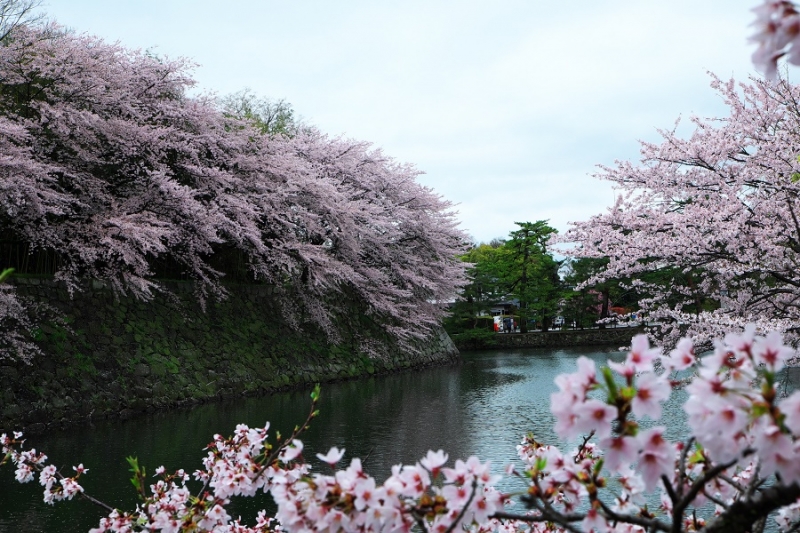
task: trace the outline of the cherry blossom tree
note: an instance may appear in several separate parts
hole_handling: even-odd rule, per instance
[[[34,356],[41,351],[32,343],[25,333],[34,327],[27,303],[20,300],[8,284],[2,283],[12,275],[13,269],[5,269],[0,274],[0,331],[4,332],[0,338],[0,355],[29,363]]]
[[[335,339],[355,307],[408,349],[428,335],[444,313],[442,302],[451,298],[462,282],[463,266],[455,257],[465,241],[448,203],[416,181],[418,170],[395,162],[363,142],[330,138],[310,127],[299,128],[291,136],[275,134],[251,114],[222,109],[215,98],[189,96],[191,64],[187,60],[159,58],[91,37],[71,34],[52,26],[19,26],[0,44],[0,177],[0,231],[34,251],[52,253],[58,258],[54,276],[71,290],[80,290],[85,279],[106,281],[115,291],[147,299],[161,289],[158,274],[177,275],[193,280],[200,299],[225,297],[224,276],[274,285],[296,320],[317,323]],[[244,272],[229,268],[230,256],[242,260]],[[361,347],[374,355],[381,351],[364,338]]]
[[[504,494],[493,487],[501,478],[475,456],[447,467],[448,454],[430,451],[414,465],[396,465],[387,481],[379,485],[354,457],[345,469],[335,470],[346,451],[335,448],[316,457],[333,469],[330,474],[314,472],[304,458],[301,434],[315,416],[319,389],[314,390],[309,418],[287,437],[269,441],[269,425],[256,429],[240,424],[231,438],[214,435],[200,471],[168,473],[160,466],[152,478],[132,459],[133,483],[143,502],[133,511],[115,510],[84,491],[79,481],[89,470],[82,464],[73,467],[74,476],[62,474],[42,452],[25,448],[21,433],[0,436],[4,463],[14,463],[16,480],[25,484],[38,476],[46,503],[85,497],[109,513],[91,533],[140,531],[289,532],[326,531],[367,532],[420,530],[441,533],[457,531],[608,532],[763,532],[768,516],[773,518],[782,531],[797,531],[800,520],[800,390],[782,398],[776,391],[777,375],[794,353],[775,332],[760,337],[752,324],[743,331],[717,340],[713,353],[698,359],[692,341],[684,337],[668,355],[650,346],[646,335],[636,336],[624,361],[599,370],[591,359],[578,358],[576,373],[559,375],[550,401],[557,434],[578,444],[571,452],[526,436],[517,448],[522,468],[506,467],[506,474],[521,476],[528,486],[513,507],[514,494]],[[693,377],[685,380],[687,397],[684,407],[691,433],[684,441],[669,442],[660,424],[661,404],[669,398],[676,378],[694,369]],[[269,492],[278,507],[273,518],[262,511],[252,527],[233,519],[226,510],[232,496],[250,496]]]
[[[712,78],[712,84],[730,109],[730,116],[723,119],[691,119],[696,130],[687,138],[681,138],[674,129],[661,131],[662,143],[641,143],[641,162],[618,161],[614,167],[602,167],[598,177],[613,182],[621,193],[616,203],[609,211],[573,225],[563,240],[580,244],[570,253],[580,257],[608,257],[608,265],[589,282],[629,278],[642,295],[640,306],[654,319],[664,322],[674,344],[682,330],[687,330],[699,342],[707,342],[731,328],[757,321],[764,330],[780,330],[796,340],[800,313],[800,278],[798,274],[800,231],[800,178],[796,147],[800,146],[800,87],[781,79],[776,82],[754,79],[744,84]]]

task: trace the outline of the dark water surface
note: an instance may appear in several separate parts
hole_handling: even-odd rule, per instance
[[[317,452],[324,453],[332,446],[346,447],[345,466],[353,456],[363,458],[365,470],[383,482],[394,464],[416,462],[430,449],[443,449],[450,454],[450,462],[473,455],[492,462],[494,472],[501,473],[504,466],[517,460],[515,447],[525,433],[532,431],[542,442],[557,442],[549,409],[550,394],[556,390],[553,380],[559,373],[575,371],[575,359],[583,354],[602,364],[610,357],[619,360],[624,355],[595,348],[571,348],[560,350],[538,349],[498,350],[465,354],[461,365],[322,386],[321,414],[302,439],[306,445],[304,456],[322,469],[314,457]],[[272,436],[276,429],[287,434],[306,417],[310,404],[309,391],[296,391],[264,397],[233,400],[186,409],[142,416],[126,421],[104,422],[28,438],[28,445],[45,451],[67,476],[72,472],[72,466],[82,462],[90,471],[80,480],[88,493],[113,506],[129,511],[136,503],[125,456],[136,456],[150,473],[163,464],[169,472],[184,467],[189,473],[201,467],[202,450],[216,432],[229,436],[238,422],[258,427],[270,420]],[[41,487],[35,482],[20,486],[13,478],[13,468],[7,465],[0,470],[0,532],[84,532],[97,525],[103,511],[84,501],[61,502],[52,507],[42,502]],[[665,407],[661,423],[668,425],[668,437],[678,439],[686,432],[679,394]],[[260,498],[236,500],[230,514],[244,517],[250,524],[257,510],[269,506],[268,495]],[[500,482],[501,490],[511,491],[522,487],[512,478]]]

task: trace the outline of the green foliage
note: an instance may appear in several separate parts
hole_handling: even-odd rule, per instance
[[[504,300],[518,299],[519,303],[517,311],[521,330],[525,333],[529,321],[535,321],[545,327],[549,327],[558,310],[559,303],[563,295],[562,284],[558,273],[561,263],[553,258],[547,247],[550,237],[557,232],[544,221],[516,223],[519,229],[510,233],[508,240],[495,240],[488,244],[478,244],[460,258],[472,264],[467,273],[470,281],[462,293],[461,299],[453,307],[451,317],[444,322],[448,333],[457,334],[470,329],[493,329],[493,323],[483,323],[478,315]]]
[[[652,297],[654,292],[664,293],[662,288],[681,287],[680,291],[670,291],[670,297],[663,299],[673,308],[680,307],[683,312],[696,313],[713,310],[719,308],[719,301],[715,299],[709,299],[707,293],[699,285],[698,281],[704,279],[702,267],[689,269],[673,266],[656,268],[642,273],[637,278],[645,284],[637,292],[638,299],[646,299]],[[769,276],[762,278],[760,274],[751,277],[755,283],[763,282],[768,285],[772,280]]]
[[[221,104],[225,113],[250,122],[256,126],[262,133],[272,136],[277,135],[293,136],[298,127],[292,106],[284,100],[272,100],[257,96],[248,89],[246,89],[223,98]]]
[[[609,262],[609,258],[578,258],[569,260],[566,264],[565,284],[572,290],[567,293],[564,311],[565,319],[569,322],[574,321],[580,328],[593,326],[598,319],[603,319],[612,316],[611,306],[634,310],[638,309],[638,300],[642,297],[641,293],[631,288],[631,282],[630,278],[620,279],[610,279],[577,289],[576,288],[594,276],[604,271]]]
[[[130,456],[125,459],[131,467],[129,471],[133,474],[131,481],[137,492],[141,500],[147,500],[146,488],[150,485],[146,475],[146,469],[138,464],[138,458]]]
[[[565,284],[570,290],[565,293],[564,318],[569,323],[574,322],[578,328],[592,327],[601,316],[607,317],[611,291],[618,286],[613,282],[603,283],[577,289],[580,284],[586,281],[597,272],[601,271],[608,262],[607,258],[578,258],[569,260],[566,264],[566,271],[564,279]]]
[[[652,298],[655,293],[663,294],[668,292],[672,295],[663,300],[671,306],[692,313],[716,309],[719,305],[717,301],[706,297],[696,280],[702,279],[702,269],[687,269],[671,266],[664,266],[648,260],[639,260],[642,265],[653,264],[652,268],[644,269],[634,277],[638,282],[634,288],[631,277],[607,279],[567,293],[564,315],[568,322],[573,320],[581,327],[592,326],[597,319],[612,317],[611,306],[620,307],[633,311],[637,310],[639,300]],[[568,260],[565,278],[566,285],[574,289],[594,276],[605,271],[609,262],[608,258],[584,258]],[[677,287],[684,288],[679,291],[669,291],[665,289]]]
[[[503,299],[505,292],[502,282],[502,255],[504,251],[502,242],[495,242],[491,244],[480,244],[473,247],[459,259],[473,265],[466,271],[470,282],[462,292],[460,300],[456,302],[451,310],[451,314],[444,322],[445,329],[451,334],[459,333],[467,329],[481,328],[485,325],[480,322],[478,315],[486,311]]]
[[[492,316],[457,316],[459,317],[450,316],[444,323],[445,329],[450,336],[472,330],[482,330],[494,332],[494,321]]]
[[[461,350],[475,350],[492,348],[496,346],[496,335],[494,331],[482,329],[471,329],[456,334],[452,334],[451,337],[457,348]]]
[[[561,263],[555,260],[547,250],[549,239],[557,231],[548,225],[546,221],[538,221],[534,223],[526,222],[515,222],[519,229],[510,233],[510,238],[503,246],[507,249],[504,280],[509,293],[519,300],[519,310],[521,331],[526,333],[529,320],[535,320],[545,330],[549,328],[557,312],[562,295],[562,284],[558,273]]]
[[[80,352],[78,352],[73,355],[74,362],[67,367],[67,372],[70,377],[74,377],[81,378],[87,376],[96,376],[98,373],[92,358]]]

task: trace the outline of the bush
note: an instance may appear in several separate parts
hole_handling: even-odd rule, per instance
[[[496,334],[493,330],[481,329],[471,329],[463,332],[451,335],[452,339],[459,350],[476,350],[492,348],[496,346]]]

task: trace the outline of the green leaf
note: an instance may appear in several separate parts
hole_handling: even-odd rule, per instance
[[[0,282],[3,282],[12,275],[15,269],[13,268],[7,268],[0,272]]]
[[[133,477],[131,478],[131,482],[138,492],[142,492],[142,485],[141,481],[145,476],[145,469],[139,466],[138,462],[138,458],[130,456],[125,459],[131,467],[129,471],[133,473]]]
[[[593,472],[594,476],[598,476],[600,473],[602,469],[604,461],[602,458],[599,458],[595,464],[593,468]]]
[[[621,396],[626,400],[632,400],[636,395],[636,389],[633,387],[623,387],[621,390]]]
[[[602,371],[603,377],[607,387],[608,387],[609,399],[609,403],[615,403],[618,397],[618,392],[617,387],[612,374],[611,369],[607,367],[603,367],[601,371]]]
[[[687,459],[689,465],[695,464],[697,463],[701,463],[705,461],[704,449],[702,445],[696,441],[694,446],[695,450]]]

